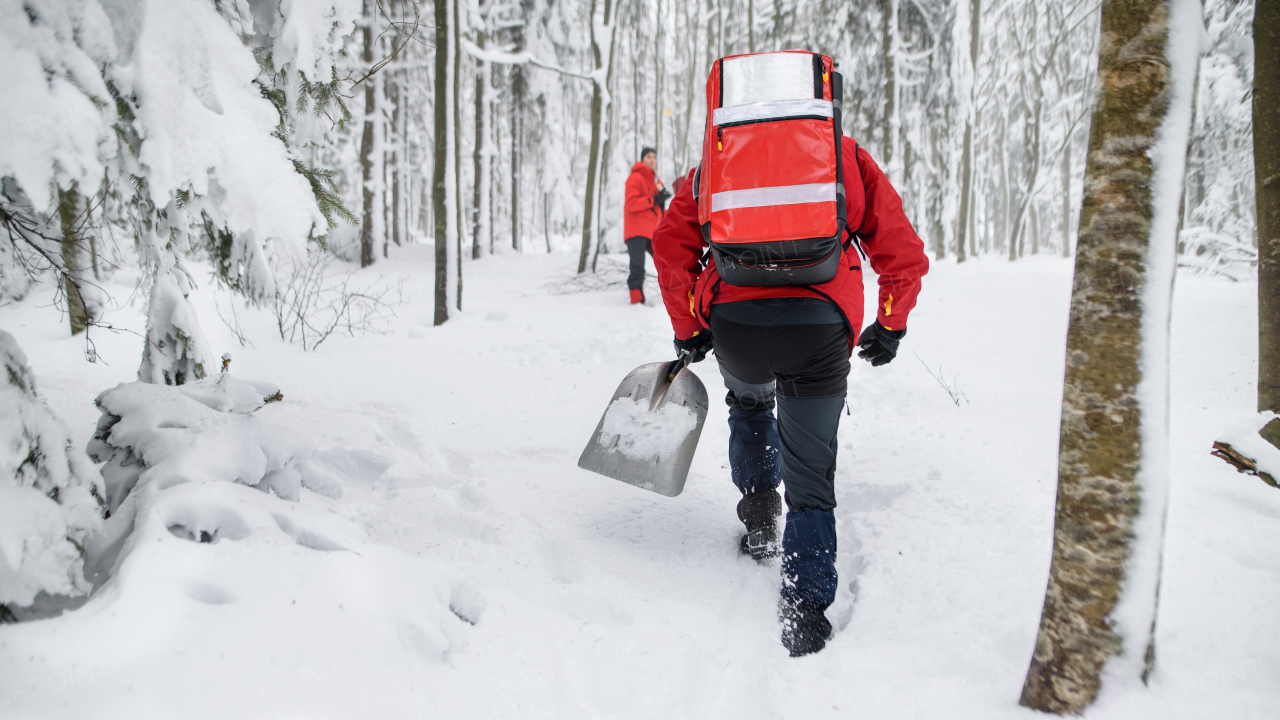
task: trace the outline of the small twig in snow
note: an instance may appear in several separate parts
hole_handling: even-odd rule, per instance
[[[942,366],[941,364],[936,375],[917,353],[913,353],[925,368],[929,375],[935,379],[948,395],[956,406],[959,407],[962,399],[966,404],[970,402],[966,395],[958,386],[958,373],[954,376],[949,385],[944,378]]]

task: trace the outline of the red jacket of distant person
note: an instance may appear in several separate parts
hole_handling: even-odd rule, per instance
[[[624,226],[624,238],[642,237],[653,238],[655,229],[663,215],[662,208],[655,203],[653,196],[658,192],[656,173],[641,162],[635,162],[625,185]]]
[[[832,281],[812,286],[756,287],[731,286],[721,281],[699,225],[691,172],[653,234],[653,252],[663,298],[677,338],[684,340],[709,327],[709,315],[712,304],[764,298],[789,297],[815,297],[831,301],[840,309],[850,328],[850,347],[855,344],[862,325],[864,298],[861,258],[852,242],[843,252],[841,266]],[[843,162],[847,225],[855,233],[880,284],[876,317],[883,326],[894,331],[904,329],[930,264],[923,244],[906,217],[900,196],[868,153],[846,136],[841,150],[845,158],[852,159],[857,152],[857,162]],[[628,183],[628,209],[631,206],[631,179],[636,178],[635,169]]]

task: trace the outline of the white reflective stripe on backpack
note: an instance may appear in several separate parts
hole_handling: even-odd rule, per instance
[[[723,107],[715,109],[713,115],[713,124],[717,126],[732,123],[772,119],[783,119],[793,117],[833,117],[833,103],[826,100],[806,99],[755,103],[731,107]]]
[[[768,187],[718,192],[711,195],[711,212],[734,209],[837,201],[837,183],[810,184]]]

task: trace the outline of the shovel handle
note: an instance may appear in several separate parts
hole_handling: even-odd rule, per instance
[[[673,363],[668,373],[668,382],[672,382],[681,370],[687,367],[690,363],[693,354],[688,350],[681,350],[678,358]]]

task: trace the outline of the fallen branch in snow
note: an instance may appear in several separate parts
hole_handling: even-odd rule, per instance
[[[613,290],[625,287],[629,272],[627,268],[618,263],[602,263],[599,272],[578,274],[551,281],[545,286],[549,294],[556,295],[571,294]]]
[[[594,292],[604,292],[625,290],[629,273],[629,267],[621,262],[608,261],[600,263],[598,272],[577,274],[562,277],[547,283],[544,287],[550,295],[563,295]],[[646,278],[645,287],[646,296],[650,298],[659,298],[659,290],[654,286],[655,278],[649,273]]]
[[[950,384],[945,381],[941,364],[936,375],[917,353],[913,353],[925,368],[929,375],[935,379],[948,395],[956,406],[959,407],[962,399],[966,404],[969,403],[966,395],[959,389],[958,382],[958,373],[954,376]]]
[[[1238,472],[1256,476],[1272,487],[1280,488],[1280,483],[1270,474],[1257,468],[1257,463],[1252,459],[1238,452],[1230,443],[1215,441],[1213,445],[1212,455],[1221,459],[1236,468]]]

